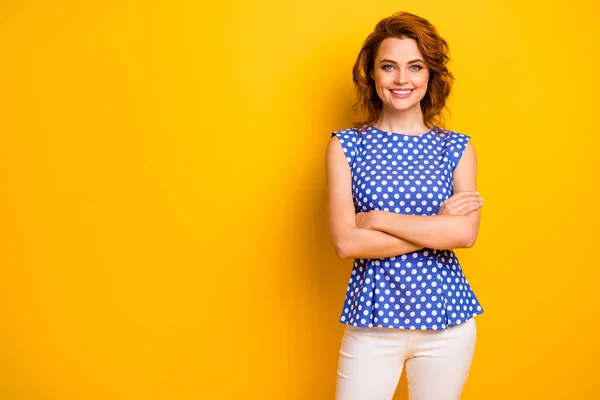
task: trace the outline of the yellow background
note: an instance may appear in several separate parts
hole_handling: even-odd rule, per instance
[[[437,1],[404,3],[395,1],[216,2],[204,5],[193,1],[21,1],[0,3],[0,227],[0,398],[9,400],[140,399],[332,399],[342,325],[337,323],[352,262],[335,259],[326,218],[324,155],[331,131],[350,127],[353,92],[350,71],[361,44],[378,20],[402,9],[425,17],[435,24],[451,46],[456,82],[449,128],[471,135],[479,157],[479,188],[485,200],[480,236],[475,248],[458,252],[468,278],[487,312],[478,318],[478,346],[463,399],[599,399],[598,293],[599,153],[598,108],[598,7],[582,0],[543,3],[525,2]],[[395,399],[406,399],[404,378]]]

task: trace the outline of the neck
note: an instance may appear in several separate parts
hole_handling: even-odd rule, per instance
[[[379,119],[375,123],[376,127],[384,131],[395,133],[412,134],[417,135],[429,131],[429,128],[425,125],[420,107],[414,111],[410,110],[399,112],[389,112],[384,109]]]

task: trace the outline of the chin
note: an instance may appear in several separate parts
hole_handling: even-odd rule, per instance
[[[402,112],[410,110],[416,107],[420,107],[420,103],[404,105],[401,105],[396,103],[394,104],[388,104],[387,108],[391,111],[395,111]]]

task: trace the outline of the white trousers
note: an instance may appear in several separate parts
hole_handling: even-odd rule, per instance
[[[459,400],[465,382],[469,373],[476,340],[476,324],[473,318],[466,322],[442,331],[426,331],[385,328],[370,328],[346,326],[342,340],[337,373],[336,400],[392,400],[405,362],[410,400]]]

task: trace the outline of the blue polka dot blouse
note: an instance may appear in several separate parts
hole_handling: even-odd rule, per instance
[[[340,322],[349,325],[364,327],[382,327],[424,330],[442,330],[469,320],[483,311],[469,284],[453,251],[425,248],[418,251],[394,257],[373,259],[354,259]],[[466,135],[437,128],[420,135],[409,135],[386,132],[372,126],[360,134],[355,128],[333,132],[339,139],[352,172],[352,186],[354,203],[356,212],[379,210],[412,215],[436,215],[443,201],[451,196],[453,184],[452,173],[463,153],[470,137]]]

